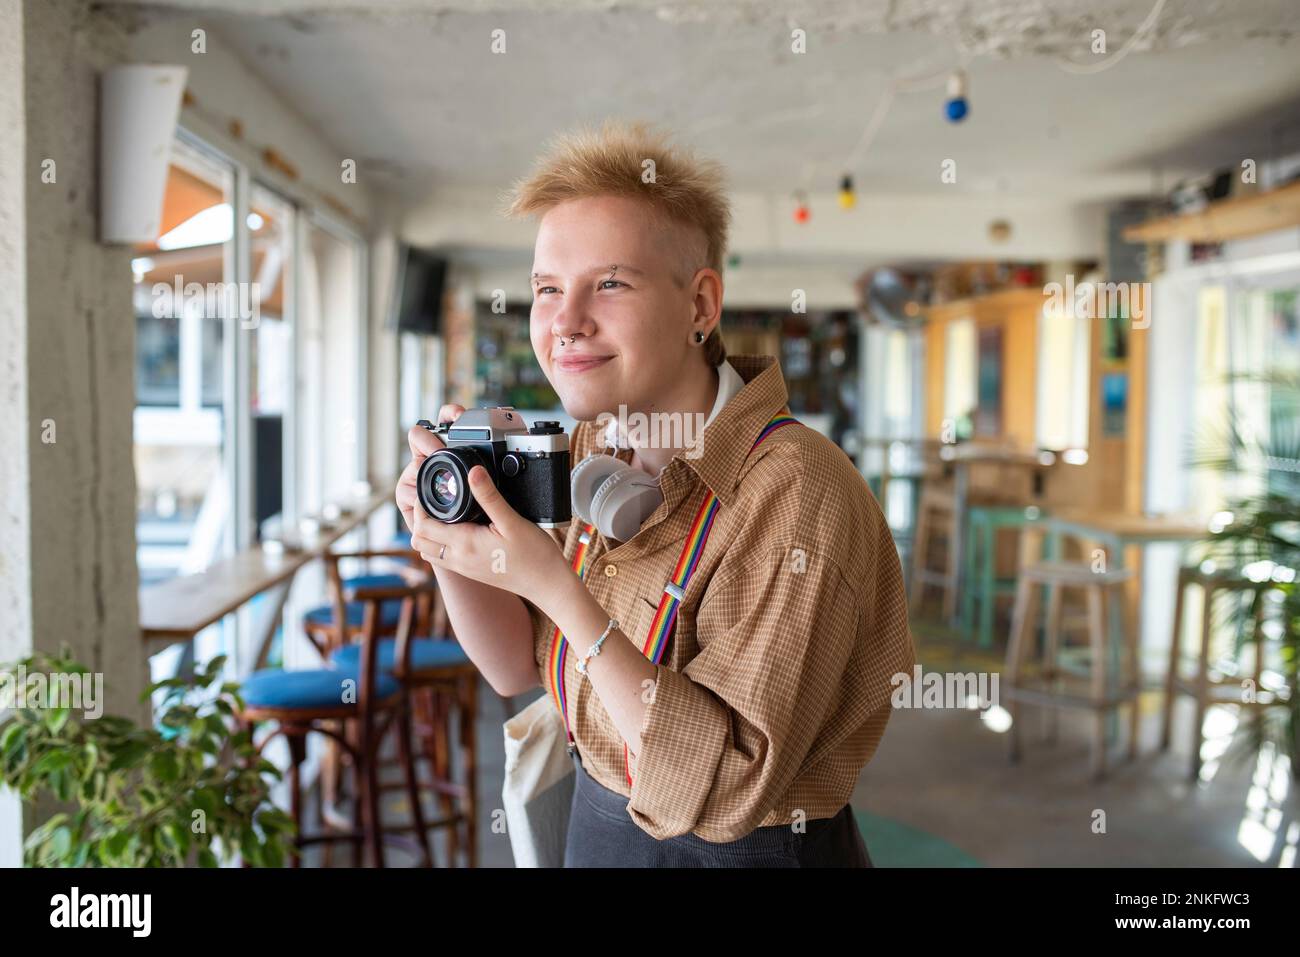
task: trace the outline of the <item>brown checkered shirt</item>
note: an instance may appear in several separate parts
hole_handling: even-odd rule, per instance
[[[710,537],[681,603],[640,731],[641,753],[629,756],[633,785],[625,782],[623,738],[588,680],[579,680],[572,647],[564,668],[570,723],[583,765],[604,787],[628,796],[627,811],[635,823],[658,840],[689,833],[714,843],[739,839],[757,827],[833,816],[846,804],[860,772],[875,752],[889,718],[892,675],[911,672],[915,660],[899,563],[889,527],[864,480],[844,452],[813,429],[798,424],[778,429],[750,454],[751,445],[769,419],[786,406],[788,390],[773,356],[728,357],[745,383],[704,430],[701,456],[675,455],[660,478],[665,501],[626,543],[593,532],[584,579],[590,592],[640,647],[707,486],[721,499]],[[544,689],[555,624],[529,603],[537,662]],[[571,436],[572,463],[604,448],[602,431],[595,422],[580,422]],[[571,563],[583,525],[576,519],[567,529],[552,532]]]

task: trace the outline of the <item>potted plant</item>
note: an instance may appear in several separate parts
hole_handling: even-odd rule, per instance
[[[277,768],[255,752],[248,730],[232,733],[226,723],[242,705],[235,684],[219,683],[224,655],[187,678],[173,678],[151,685],[141,700],[163,690],[156,726],[144,728],[119,715],[89,718],[63,706],[16,707],[0,727],[0,781],[16,790],[25,802],[47,795],[66,807],[35,828],[24,842],[24,861],[29,866],[115,867],[192,866],[215,867],[238,856],[248,866],[281,866],[293,829],[291,818],[270,803],[270,786],[280,776]],[[65,654],[24,658],[9,673],[88,676],[88,669]]]
[[[1267,740],[1289,757],[1293,774],[1300,778],[1300,696],[1297,680],[1300,663],[1300,378],[1285,372],[1229,376],[1229,389],[1239,384],[1260,386],[1267,390],[1269,407],[1266,434],[1262,438],[1229,408],[1223,427],[1205,430],[1192,457],[1192,465],[1228,476],[1247,478],[1254,492],[1229,496],[1224,520],[1201,545],[1200,561],[1237,571],[1257,581],[1268,581],[1271,587],[1254,591],[1248,601],[1225,602],[1218,610],[1217,626],[1237,635],[1240,642],[1259,641],[1254,624],[1262,601],[1277,603],[1266,616],[1271,628],[1265,637],[1275,644],[1281,686],[1271,690],[1286,707],[1250,709],[1253,717],[1247,727],[1248,745],[1255,751]]]

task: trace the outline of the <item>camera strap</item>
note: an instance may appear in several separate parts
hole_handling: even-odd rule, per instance
[[[674,627],[678,608],[684,598],[687,585],[699,563],[721,503],[712,490],[706,488],[706,494],[696,512],[671,578],[664,586],[659,605],[642,645],[642,654],[654,665],[660,664]],[[565,723],[568,751],[571,756],[576,747],[569,721],[564,677],[568,643],[558,626],[554,630],[548,668],[550,691]],[[584,524],[572,562],[573,569],[581,579],[585,577],[586,563],[595,530],[594,525]],[[783,410],[767,422],[750,448],[751,453],[777,429],[798,422],[788,411]],[[630,787],[632,783],[627,745],[624,749],[626,780]]]

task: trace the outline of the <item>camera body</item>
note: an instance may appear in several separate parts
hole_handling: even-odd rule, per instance
[[[417,474],[417,497],[426,514],[446,523],[472,522],[487,525],[490,521],[476,501],[468,485],[468,474],[473,465],[483,465],[510,507],[542,528],[561,528],[571,522],[569,437],[555,421],[536,421],[531,428],[511,406],[467,410],[453,423],[434,425],[423,419],[418,424],[443,438],[446,447],[425,458]]]

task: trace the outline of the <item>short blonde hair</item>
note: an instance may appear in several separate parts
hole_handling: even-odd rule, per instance
[[[699,243],[683,243],[686,277],[675,277],[681,286],[700,265],[722,272],[731,217],[722,165],[671,145],[667,136],[644,123],[606,120],[599,130],[585,127],[554,138],[529,175],[515,183],[507,196],[504,214],[514,219],[542,213],[567,200],[604,195],[624,196],[644,200],[664,222],[687,227],[703,237],[703,262],[699,260]],[[718,366],[727,358],[719,327],[715,327],[704,344],[706,359],[713,366]],[[653,177],[647,177],[646,160],[653,161]]]

